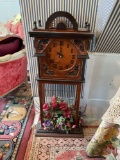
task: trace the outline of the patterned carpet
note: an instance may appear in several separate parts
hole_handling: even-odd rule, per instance
[[[85,150],[88,143],[95,132],[96,130],[96,128],[85,128],[83,129],[85,137],[83,138],[61,138],[39,137],[35,137],[35,129],[31,134],[31,136],[28,145],[26,154],[24,160],[89,160],[89,159],[85,154]],[[91,160],[103,160],[100,158],[91,158]]]
[[[0,99],[0,104],[2,108],[0,111],[0,160],[18,160],[22,160],[24,157],[25,151],[29,137],[31,128],[30,127],[32,124],[34,118],[33,103],[32,97],[31,94],[30,85],[27,89],[24,84],[22,85],[14,91],[12,92],[8,95],[3,98]],[[22,139],[24,138],[27,140],[24,142],[24,146],[22,143]],[[21,159],[21,155],[22,155],[22,159]],[[27,132],[27,137],[26,135]]]

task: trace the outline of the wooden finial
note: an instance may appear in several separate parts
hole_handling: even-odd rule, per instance
[[[88,22],[85,22],[85,28],[87,28]]]
[[[34,23],[34,29],[37,29],[37,25],[35,20]]]
[[[38,23],[39,23],[39,27],[42,27],[41,22],[41,20],[39,20]]]
[[[87,28],[90,32],[90,23],[87,24]]]

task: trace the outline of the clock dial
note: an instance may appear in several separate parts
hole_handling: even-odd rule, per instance
[[[76,62],[77,58],[78,51],[74,44],[69,40],[63,39],[55,39],[51,41],[48,45],[45,50],[46,53],[47,63],[50,69],[52,69],[60,71],[68,70],[74,66]]]

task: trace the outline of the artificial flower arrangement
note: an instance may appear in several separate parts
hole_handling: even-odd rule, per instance
[[[68,133],[73,129],[77,127],[76,126],[74,123],[74,118],[75,110],[74,106],[68,103],[64,102],[64,100],[61,100],[59,96],[55,97],[56,96],[53,96],[50,103],[45,103],[43,106],[43,117],[44,121],[42,125],[43,125],[45,131],[46,130],[53,130],[62,131]]]

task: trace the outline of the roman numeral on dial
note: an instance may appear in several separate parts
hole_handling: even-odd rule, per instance
[[[66,68],[69,68],[69,64],[66,64]]]
[[[71,49],[71,53],[73,53],[73,49]]]
[[[62,70],[63,70],[63,66],[59,66],[59,69]]]
[[[67,48],[69,48],[69,42],[67,45]]]
[[[62,41],[60,41],[60,46],[63,46],[64,44],[64,42]]]
[[[50,64],[51,63],[54,63],[54,60],[53,59],[49,59]]]
[[[71,60],[70,63],[73,64],[74,62],[74,60]]]
[[[75,55],[72,55],[72,59],[75,59]]]
[[[53,64],[53,68],[57,68],[57,64]]]

